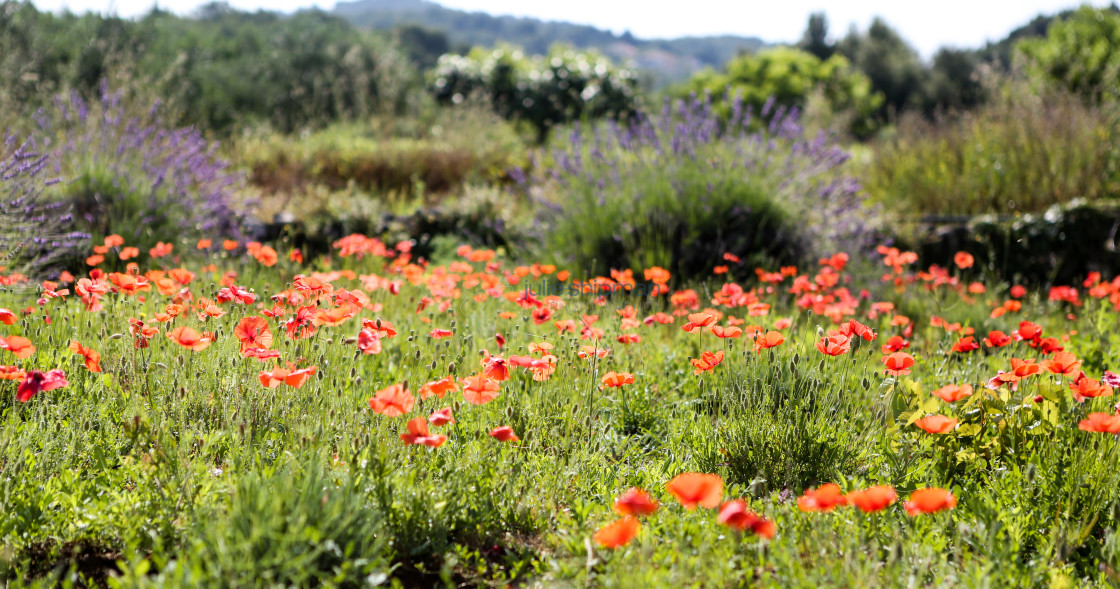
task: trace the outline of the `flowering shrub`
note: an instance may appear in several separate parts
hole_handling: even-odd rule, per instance
[[[859,184],[840,170],[848,155],[823,134],[807,140],[798,121],[798,111],[775,107],[772,101],[758,114],[771,122],[758,131],[751,131],[752,112],[739,99],[731,99],[732,115],[725,123],[714,113],[708,101],[695,99],[673,103],[666,101],[659,117],[641,116],[628,126],[612,124],[592,129],[576,127],[562,147],[555,148],[542,173],[531,177],[520,174],[521,186],[545,205],[540,221],[546,234],[546,243],[559,259],[589,269],[664,267],[679,275],[704,275],[723,262],[725,253],[741,259],[745,268],[769,261],[791,263],[812,253],[846,246],[849,251],[861,250],[859,241],[871,239],[874,212],[864,206]]]
[[[64,252],[84,242],[88,235],[64,229],[72,224],[73,217],[65,203],[52,203],[44,198],[44,190],[59,180],[43,178],[43,173],[48,164],[48,157],[38,150],[34,140],[19,142],[12,136],[6,136],[0,146],[0,265],[21,272],[38,272],[50,268]]]
[[[158,103],[142,114],[126,108],[119,93],[113,93],[103,86],[100,100],[91,106],[78,94],[56,99],[57,117],[39,116],[42,135],[58,139],[44,139],[43,144],[50,153],[55,172],[65,180],[52,193],[73,209],[73,227],[90,234],[95,242],[114,233],[123,236],[143,251],[159,242],[170,242],[201,235],[212,237],[239,237],[242,216],[234,205],[233,193],[242,179],[215,153],[216,147],[193,128],[168,129],[158,113]]]

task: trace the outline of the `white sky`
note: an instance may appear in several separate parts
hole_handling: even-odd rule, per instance
[[[931,56],[939,46],[976,47],[988,40],[996,40],[1040,13],[1050,13],[1079,5],[1078,0],[943,0],[936,2],[907,0],[704,0],[441,0],[442,5],[467,10],[590,24],[620,33],[628,29],[636,36],[645,38],[721,34],[756,36],[770,42],[793,42],[800,38],[810,12],[823,11],[828,15],[832,36],[841,36],[854,24],[864,29],[874,16],[881,16],[926,57]],[[32,0],[39,9],[111,12],[130,17],[145,13],[155,0]],[[333,8],[335,0],[230,0],[230,4],[239,9],[292,11],[314,5],[327,9]],[[201,0],[159,0],[160,7],[185,14],[205,1]],[[1090,1],[1093,6],[1107,6],[1107,1]]]

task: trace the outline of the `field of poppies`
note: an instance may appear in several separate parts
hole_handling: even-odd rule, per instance
[[[866,261],[838,253],[809,267],[749,268],[727,253],[710,278],[683,284],[662,267],[593,277],[464,245],[440,264],[413,255],[410,246],[355,234],[335,242],[329,255],[310,260],[288,245],[230,241],[163,243],[143,253],[115,234],[93,249],[83,271],[38,284],[14,272],[3,275],[0,439],[0,576],[16,585],[337,586],[548,585],[636,586],[1088,586],[1120,583],[1120,410],[1113,390],[1120,385],[1120,280],[1088,275],[1083,282],[1039,292],[985,278],[962,251],[951,268],[923,266],[915,254],[884,247]]]

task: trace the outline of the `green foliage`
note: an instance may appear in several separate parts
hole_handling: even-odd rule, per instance
[[[10,100],[31,114],[33,107],[48,104],[54,93],[74,89],[89,96],[103,79],[128,80],[167,99],[182,113],[182,122],[229,134],[237,126],[265,124],[285,132],[333,121],[401,110],[411,89],[419,88],[420,79],[392,43],[381,36],[358,31],[339,18],[319,11],[303,11],[287,17],[271,12],[241,13],[223,4],[210,4],[190,19],[155,10],[136,21],[90,14],[81,15],[40,13],[28,3],[4,3],[0,20],[0,68]]]
[[[635,93],[637,85],[634,72],[624,68],[617,68],[606,58],[595,52],[578,52],[558,45],[546,55],[528,57],[519,50],[508,47],[492,50],[475,49],[468,56],[448,55],[441,58],[439,64],[432,74],[430,89],[434,97],[442,104],[458,104],[477,93],[489,100],[497,112],[505,118],[526,124],[535,131],[539,142],[543,143],[552,127],[574,121],[608,118],[625,121],[635,114],[637,106]]]
[[[883,96],[878,115],[882,116],[901,113],[905,109],[915,105],[920,96],[926,72],[916,51],[894,30],[883,19],[875,18],[865,33],[853,30],[837,44],[836,51],[850,61],[854,67],[865,74],[870,80],[872,89]]]
[[[1040,80],[1057,85],[1092,102],[1120,99],[1116,90],[1120,83],[1120,14],[1113,10],[1104,10],[1084,6],[1068,17],[1051,25],[1045,38],[1026,39],[1015,46],[1025,60],[1028,74]]]
[[[870,197],[904,215],[961,215],[995,213],[1040,212],[1054,204],[1068,202],[1076,198],[1098,199],[1117,195],[1120,154],[1115,145],[1120,129],[1120,113],[1113,105],[1087,106],[1075,97],[1060,91],[1034,94],[1021,83],[1010,82],[995,89],[989,102],[974,112],[932,123],[912,118],[901,122],[895,133],[876,142],[868,166],[860,176]]]
[[[849,127],[845,130],[859,137],[868,137],[876,125],[873,117],[882,102],[882,97],[874,91],[867,77],[852,67],[848,60],[837,54],[824,60],[802,50],[790,48],[775,48],[740,56],[730,61],[723,72],[707,70],[696,75],[679,92],[691,92],[710,95],[724,114],[729,114],[730,104],[726,101],[732,96],[740,96],[757,117],[772,98],[778,105],[803,109],[814,94],[820,93],[831,113],[849,118]]]

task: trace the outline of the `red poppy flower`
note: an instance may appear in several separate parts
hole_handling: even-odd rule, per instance
[[[861,510],[868,513],[882,510],[896,501],[897,496],[892,486],[880,485],[861,490],[851,492],[847,496],[848,502]]]
[[[715,508],[722,498],[723,484],[721,479],[718,475],[692,472],[686,472],[675,477],[667,483],[666,488],[685,508],[691,510],[698,506],[709,508]]]
[[[690,359],[690,361],[695,368],[694,374],[698,375],[706,371],[709,371],[721,363],[725,356],[724,351],[719,351],[714,353],[710,352],[703,352],[700,359]]]
[[[1120,434],[1120,415],[1111,415],[1104,413],[1093,413],[1079,423],[1079,429],[1090,432],[1116,434]]]
[[[777,331],[770,331],[764,334],[759,334],[755,339],[755,352],[760,354],[761,350],[775,347],[781,344],[785,341],[785,336],[781,333]]]
[[[430,337],[434,339],[440,339],[453,336],[453,332],[450,330],[436,328],[438,329],[432,329],[429,333]]]
[[[7,338],[0,337],[0,348],[12,352],[18,359],[26,359],[35,353],[36,349],[29,339],[21,336],[14,335]]]
[[[20,402],[27,402],[36,394],[68,386],[64,372],[58,369],[54,369],[45,373],[41,371],[36,370],[28,372],[17,388],[17,400]]]
[[[687,332],[692,333],[697,331],[704,327],[712,326],[718,319],[718,314],[706,311],[705,312],[693,313],[688,315],[689,321],[681,329]]]
[[[636,487],[632,487],[616,499],[614,506],[615,511],[621,515],[634,516],[647,516],[656,512],[659,506],[657,502],[642,490]]]
[[[742,329],[738,327],[725,327],[716,325],[711,328],[712,334],[720,338],[729,339],[740,337],[743,333]]]
[[[401,434],[400,438],[405,444],[412,445],[425,445],[435,448],[440,446],[447,440],[447,436],[433,434],[429,431],[427,423],[423,417],[416,417],[407,423],[408,433]]]
[[[1072,353],[1063,351],[1057,353],[1051,358],[1042,362],[1042,366],[1052,373],[1072,377],[1079,373],[1082,362]]]
[[[950,433],[958,425],[958,420],[941,415],[934,414],[922,418],[914,422],[914,425],[929,433],[940,434]]]
[[[271,348],[273,341],[273,335],[269,327],[267,319],[257,316],[249,316],[241,319],[235,327],[234,332],[235,337],[240,341],[242,353],[249,348],[260,348],[267,349]]]
[[[980,348],[979,344],[976,343],[973,336],[968,336],[959,339],[952,347],[952,352],[963,353],[967,353]]]
[[[910,342],[906,340],[900,335],[894,335],[887,340],[881,347],[883,353],[886,354],[897,352],[910,347]]]
[[[965,269],[972,267],[974,263],[974,257],[967,252],[959,251],[954,255],[954,261],[958,268]]]
[[[761,537],[768,539],[772,539],[776,533],[776,527],[774,523],[749,510],[743,500],[735,500],[724,503],[721,507],[717,519],[719,523],[740,531],[749,530]]]
[[[823,338],[817,342],[816,347],[821,353],[831,356],[837,356],[845,354],[850,351],[850,347],[851,337],[837,331]]]
[[[385,415],[389,417],[394,417],[406,414],[413,408],[415,400],[412,394],[401,384],[394,384],[378,392],[378,393],[369,400],[370,407],[376,413]]]
[[[615,388],[625,386],[623,385],[632,384],[635,380],[632,374],[623,372],[621,373],[610,371],[601,378],[601,389],[609,387]]]
[[[1076,401],[1083,402],[1087,399],[1092,398],[1112,396],[1113,392],[1112,388],[1102,382],[1087,377],[1082,373],[1070,386]]]
[[[463,389],[463,394],[464,400],[471,404],[482,405],[487,403],[497,398],[499,394],[500,383],[480,373],[479,373],[460,379]]]
[[[442,399],[448,392],[456,391],[459,388],[454,379],[454,377],[450,375],[439,380],[429,382],[422,385],[418,391],[421,399],[426,399],[432,396],[435,396]]]
[[[996,330],[990,332],[988,336],[983,341],[984,344],[989,347],[1002,347],[1010,344],[1014,341],[1012,337],[1001,331]]]
[[[167,334],[167,337],[183,347],[195,351],[201,351],[205,349],[212,343],[213,339],[212,334],[206,333],[201,334],[192,328],[188,327],[178,327]]]
[[[4,324],[9,326],[14,324],[20,318],[17,314],[10,310],[5,308],[0,308],[0,321]]]
[[[88,347],[83,346],[77,341],[72,340],[69,345],[69,350],[82,356],[84,363],[88,370],[95,373],[103,372],[99,364],[100,354],[96,351]]]
[[[261,371],[259,374],[259,381],[262,386],[271,389],[276,387],[282,383],[295,388],[301,388],[308,378],[317,372],[317,367],[311,367],[300,369],[295,369],[291,363],[288,367],[280,367],[274,368],[271,372]]]
[[[502,442],[519,441],[519,437],[515,434],[510,426],[500,426],[493,429],[489,434],[492,437]]]
[[[934,513],[946,509],[953,509],[957,503],[956,497],[950,492],[944,489],[931,487],[916,490],[910,495],[909,500],[904,503],[907,513],[912,516]]]
[[[973,390],[971,384],[958,385],[951,384],[932,391],[932,394],[949,403],[953,403],[972,394]]]
[[[446,407],[432,413],[427,420],[434,426],[442,426],[454,422],[451,407]]]
[[[873,341],[877,337],[875,332],[869,327],[853,319],[840,326],[839,332],[849,337],[860,337],[866,341]]]
[[[594,534],[593,540],[602,547],[614,549],[626,545],[637,535],[640,530],[640,524],[637,519],[630,517],[626,517],[610,523],[602,527]]]
[[[621,343],[626,345],[638,343],[641,341],[641,337],[639,334],[631,333],[625,333],[617,336],[617,341]]]
[[[905,375],[910,373],[910,369],[914,364],[914,360],[912,356],[904,352],[897,352],[883,358],[882,361],[886,367],[885,373],[895,376]]]
[[[798,508],[804,512],[828,512],[838,507],[846,504],[847,500],[837,484],[830,483],[821,486],[816,489],[808,489],[804,492],[803,496],[798,499]]]

